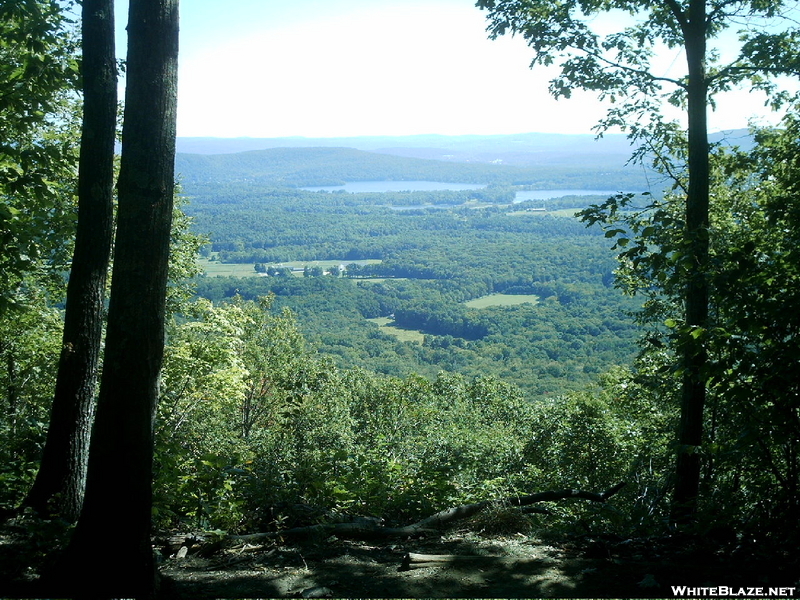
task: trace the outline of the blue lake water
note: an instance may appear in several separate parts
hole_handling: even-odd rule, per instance
[[[451,191],[472,190],[485,188],[487,186],[480,184],[474,184],[412,180],[414,181],[369,181],[349,182],[344,185],[332,186],[313,186],[300,188],[307,191],[313,191],[357,193],[374,193],[412,191],[438,191],[447,190]],[[514,202],[518,203],[533,200],[544,200],[569,196],[576,196],[595,195],[610,196],[616,194],[619,190],[551,189],[549,190],[529,190],[516,192]]]
[[[518,203],[533,200],[544,200],[569,196],[576,196],[599,195],[608,197],[619,193],[619,191],[607,190],[551,189],[553,190],[534,190],[520,191],[516,192],[514,202]]]

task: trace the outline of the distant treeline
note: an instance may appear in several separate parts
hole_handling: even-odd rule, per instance
[[[536,184],[541,189],[604,189],[609,186],[624,185],[625,189],[642,187],[647,184],[640,168],[626,167],[618,155],[593,157],[591,166],[577,158],[573,162],[562,156],[557,163],[530,167],[480,163],[462,163],[395,156],[346,148],[274,148],[265,150],[220,155],[179,154],[176,159],[176,171],[185,183],[193,189],[196,184],[220,184],[229,183],[295,187],[340,185],[353,181],[397,181],[420,180],[497,185]]]

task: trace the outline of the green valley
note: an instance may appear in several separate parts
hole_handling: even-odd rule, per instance
[[[309,342],[341,368],[361,367],[385,375],[434,377],[443,370],[470,376],[494,375],[521,388],[531,400],[582,389],[593,384],[598,374],[630,362],[636,351],[636,328],[627,315],[637,304],[613,288],[614,257],[605,238],[570,216],[576,209],[604,200],[604,196],[572,194],[547,200],[515,201],[517,191],[550,185],[565,189],[645,189],[645,182],[634,171],[622,169],[599,172],[562,163],[545,167],[530,164],[513,166],[436,161],[337,148],[278,148],[237,154],[179,155],[178,162],[196,231],[210,236],[202,263],[205,274],[198,282],[198,294],[217,302],[237,295],[247,299],[274,294],[276,307],[291,308]],[[338,181],[420,180],[491,183],[480,189],[349,193],[309,191],[294,187]]]

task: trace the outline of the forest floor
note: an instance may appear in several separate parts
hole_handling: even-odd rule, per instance
[[[359,542],[331,538],[308,541],[301,544],[273,543],[257,548],[242,547],[200,555],[195,548],[182,558],[172,555],[161,562],[162,598],[201,600],[220,598],[561,598],[676,598],[673,586],[705,587],[728,586],[740,597],[739,587],[764,588],[765,596],[769,587],[796,587],[788,596],[800,597],[800,566],[795,548],[766,553],[734,551],[708,539],[667,537],[626,539],[611,537],[579,537],[544,540],[519,534],[501,535],[480,535],[468,530],[457,530],[439,537],[422,537],[393,542]],[[25,560],[35,563],[44,555],[41,547],[30,547],[31,538],[5,528],[0,531],[0,598],[36,597],[37,564],[24,565]],[[411,569],[402,568],[409,553],[458,556],[451,563],[431,566],[413,564]]]
[[[192,556],[167,559],[161,573],[170,579],[167,588],[171,597],[198,599],[247,597],[424,598],[676,598],[671,586],[715,586],[744,587],[796,586],[800,573],[793,564],[794,548],[782,558],[762,560],[749,556],[733,557],[707,544],[665,539],[608,540],[589,538],[548,542],[520,535],[486,537],[463,531],[438,538],[409,540],[384,545],[331,539],[304,545],[279,546],[252,553],[236,549],[207,559]],[[408,553],[463,556],[450,564],[403,569],[404,558]]]

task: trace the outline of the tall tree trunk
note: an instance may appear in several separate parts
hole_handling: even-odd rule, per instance
[[[689,76],[687,94],[689,183],[686,204],[686,220],[685,229],[688,270],[688,278],[685,295],[686,324],[696,335],[690,335],[682,342],[684,371],[678,441],[675,488],[672,506],[672,516],[676,523],[687,523],[697,510],[701,464],[699,450],[703,435],[703,420],[706,391],[706,379],[704,373],[707,355],[701,329],[707,329],[709,293],[707,273],[709,249],[709,150],[707,124],[708,82],[705,66],[706,58],[706,8],[704,0],[690,0],[688,21],[684,26],[684,34]]]
[[[40,468],[33,486],[23,504],[43,514],[55,513],[71,521],[77,520],[83,500],[90,434],[92,423],[102,328],[106,280],[111,248],[113,225],[112,210],[117,99],[117,78],[114,36],[113,0],[84,0],[82,11],[82,70],[84,106],[79,168],[77,233],[68,287],[62,348],[47,438]]]
[[[178,40],[178,0],[131,0],[129,14],[126,101],[118,193],[119,197],[118,222],[103,371],[90,452],[84,504],[76,529],[56,574],[70,591],[77,590],[112,597],[151,597],[155,591],[156,576],[150,540],[152,498],[153,422],[164,343],[165,300],[173,202]],[[126,532],[125,541],[108,550],[108,533],[123,526]]]

